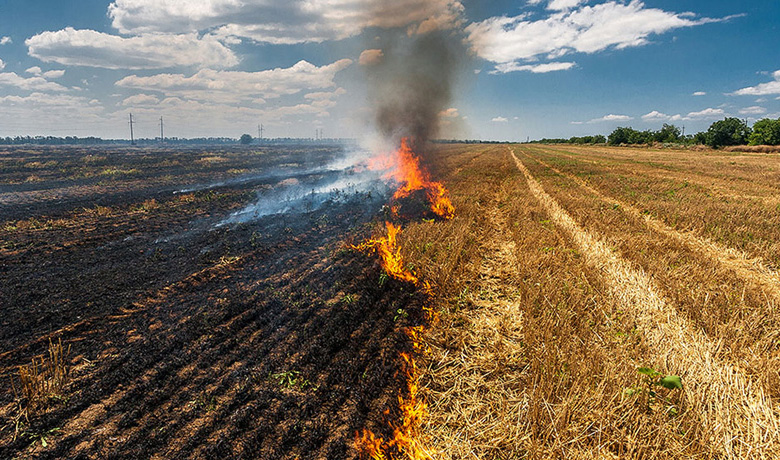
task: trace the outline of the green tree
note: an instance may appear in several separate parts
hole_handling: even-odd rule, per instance
[[[627,144],[631,143],[631,138],[633,133],[636,133],[636,131],[629,127],[617,127],[608,137],[608,145],[614,145]]]
[[[243,134],[240,138],[239,143],[242,145],[248,145],[252,143],[253,139],[251,135],[247,134]]]
[[[771,119],[763,119],[756,122],[753,126],[753,131],[749,138],[749,145],[780,145],[780,119],[775,120]]]
[[[663,124],[661,130],[655,132],[653,136],[656,142],[669,143],[675,143],[681,141],[681,129],[673,125],[667,124]]]
[[[740,145],[746,145],[752,129],[743,121],[737,118],[730,117],[719,121],[714,122],[709,128],[705,135],[705,143],[709,146],[715,148],[723,146]]]

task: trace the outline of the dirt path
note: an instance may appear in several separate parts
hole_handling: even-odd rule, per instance
[[[524,175],[533,194],[543,205],[555,223],[567,232],[591,265],[602,272],[614,296],[627,312],[633,315],[651,350],[656,350],[655,362],[664,363],[683,378],[689,409],[700,414],[702,424],[711,434],[710,442],[724,458],[774,458],[780,454],[780,425],[771,400],[734,366],[718,357],[718,345],[693,327],[670,306],[660,294],[651,279],[644,273],[635,269],[626,261],[617,256],[601,238],[584,229],[545,191],[511,149],[510,151],[517,167]]]
[[[647,214],[627,202],[605,195],[578,177],[565,173],[542,160],[524,153],[528,157],[558,174],[571,180],[598,197],[605,203],[618,205],[634,218],[646,224],[648,228],[676,241],[692,250],[697,251],[727,268],[733,271],[744,280],[756,284],[765,292],[773,296],[776,300],[780,302],[780,274],[769,268],[761,258],[751,258],[741,251],[721,245],[708,239],[699,237],[692,232],[680,232]]]

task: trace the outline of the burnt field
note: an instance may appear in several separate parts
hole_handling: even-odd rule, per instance
[[[410,347],[404,328],[420,321],[423,298],[410,287],[385,276],[375,259],[348,249],[371,234],[389,194],[378,177],[358,173],[342,146],[191,149],[13,148],[0,150],[0,458],[351,458],[359,455],[353,446],[356,432],[368,427],[382,433],[387,410],[396,411],[396,396],[406,383],[399,373],[398,352]],[[62,342],[69,376],[60,391],[31,402],[19,394],[19,367],[47,353],[51,343]]]

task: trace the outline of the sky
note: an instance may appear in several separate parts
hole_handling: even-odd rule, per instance
[[[156,137],[163,117],[166,137],[238,137],[245,132],[257,137],[257,126],[263,123],[265,137],[313,137],[318,129],[327,137],[364,137],[373,130],[367,70],[383,59],[389,36],[403,43],[431,33],[444,33],[463,54],[452,100],[440,111],[441,137],[513,141],[610,133],[616,126],[655,130],[670,122],[692,133],[704,130],[714,121],[731,115],[750,121],[780,117],[780,0],[677,0],[215,0],[0,0],[0,136],[33,135],[129,138],[128,116],[133,113],[136,137]]]

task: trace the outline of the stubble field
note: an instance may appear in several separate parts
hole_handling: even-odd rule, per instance
[[[70,378],[61,393],[19,424],[20,401],[9,384],[2,384],[0,453],[9,458],[353,458],[361,456],[354,435],[365,427],[387,439],[400,422],[399,399],[409,389],[398,352],[416,353],[421,397],[428,404],[415,441],[433,458],[775,458],[780,455],[779,393],[780,265],[780,161],[776,155],[594,147],[526,145],[443,145],[435,146],[430,176],[445,183],[457,212],[451,220],[413,220],[405,225],[398,239],[406,268],[431,286],[430,294],[384,276],[374,258],[348,249],[381,230],[383,196],[367,194],[325,203],[322,207],[219,226],[220,221],[254,201],[257,191],[279,183],[280,178],[243,180],[256,173],[299,163],[299,181],[320,181],[323,173],[310,171],[331,161],[334,152],[280,150],[259,155],[251,150],[147,152],[3,151],[0,236],[3,318],[0,324],[0,369],[7,383],[22,364],[45,352],[50,338],[70,346]],[[421,346],[409,342],[408,326],[426,325]],[[218,181],[220,186],[179,193],[172,192]],[[427,321],[422,307],[440,312]]]

